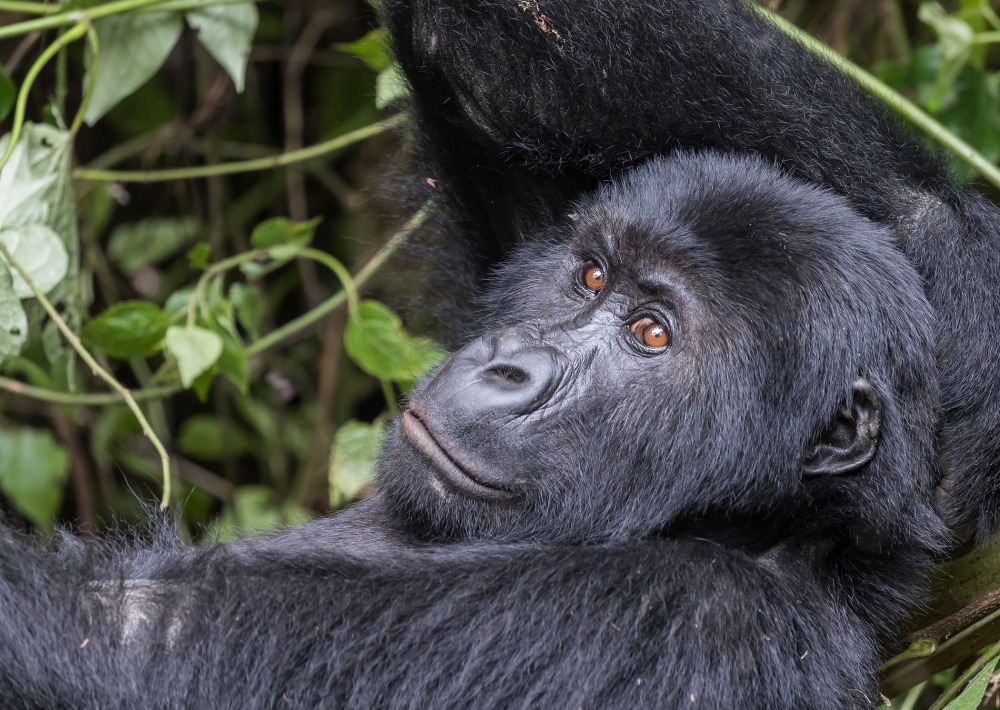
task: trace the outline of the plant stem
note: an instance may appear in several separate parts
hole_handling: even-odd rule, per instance
[[[401,114],[306,148],[263,158],[196,167],[161,170],[134,171],[96,170],[81,168],[73,171],[73,177],[78,180],[102,182],[124,182],[145,183],[202,178],[239,173],[274,169],[318,158],[362,141],[399,125],[403,122],[405,116]]]
[[[14,120],[6,150],[0,160],[0,171],[12,155],[20,136],[24,124],[26,112],[28,95],[34,83],[44,66],[66,46],[87,34],[88,24],[80,24],[66,32],[44,50],[28,71],[18,94],[15,109]]]
[[[338,260],[325,252],[312,248],[306,248],[297,254],[301,258],[311,259],[324,265],[336,275],[340,282],[348,304],[348,309],[352,316],[356,314],[359,301],[358,290],[353,278],[348,269]]]
[[[246,347],[247,356],[257,355],[279,344],[286,339],[307,328],[334,310],[346,300],[346,293],[341,290],[309,311],[280,327]],[[388,260],[398,247],[408,239],[412,233],[422,226],[433,212],[434,204],[429,201],[409,220],[363,268],[358,271],[353,280],[355,286],[360,287]]]
[[[166,10],[175,11],[226,4],[236,4],[256,1],[254,0],[193,0],[185,3],[180,3],[169,0],[118,0],[82,10],[78,9],[66,10],[60,5],[60,12],[44,17],[0,27],[0,40],[64,26],[78,24],[87,20],[92,21],[113,15],[139,10],[158,10],[162,8]]]
[[[1000,188],[1000,169],[972,147],[905,97],[871,74],[825,45],[819,40],[778,15],[754,4],[752,7],[784,33],[798,41],[809,50],[829,62],[856,81],[870,93],[902,115],[932,138],[943,145],[971,166],[993,185]]]
[[[63,9],[62,5],[54,3],[48,3],[34,2],[23,0],[0,0],[0,11],[16,13],[39,15],[49,15],[60,11]]]
[[[80,394],[48,389],[35,386],[10,378],[0,376],[0,389],[13,394],[51,403],[76,406],[108,406],[121,403],[123,398],[117,393],[86,393]],[[163,386],[131,391],[134,399],[138,401],[143,401],[172,395],[182,390],[181,386]]]
[[[75,333],[69,327],[30,276],[13,256],[6,246],[0,241],[0,254],[6,262],[26,283],[35,297],[67,341],[96,376],[103,380],[121,396],[138,421],[146,437],[150,440],[160,457],[163,476],[163,495],[160,508],[165,509],[169,503],[171,491],[170,466],[169,457],[161,441],[153,429],[130,391],[101,366],[83,345]]]

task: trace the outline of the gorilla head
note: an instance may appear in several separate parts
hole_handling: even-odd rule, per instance
[[[926,539],[939,523],[930,509],[932,431],[936,394],[930,334],[932,317],[916,273],[896,251],[887,232],[854,212],[840,197],[789,178],[760,160],[700,153],[653,161],[582,201],[559,229],[529,243],[494,274],[482,311],[480,333],[413,392],[408,408],[392,432],[379,485],[396,514],[416,524],[429,539],[544,539],[596,542],[664,534],[685,521],[755,519],[781,536],[796,533],[851,537],[880,545]]]

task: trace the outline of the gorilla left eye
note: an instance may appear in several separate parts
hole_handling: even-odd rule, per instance
[[[650,349],[657,350],[662,349],[668,346],[670,342],[669,332],[664,325],[649,317],[643,317],[630,325],[629,329],[634,339],[640,344]]]
[[[597,263],[592,260],[588,260],[583,263],[578,272],[577,279],[580,285],[589,291],[595,294],[599,293],[605,284],[606,278],[605,272]]]

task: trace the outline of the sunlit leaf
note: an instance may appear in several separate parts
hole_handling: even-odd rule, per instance
[[[349,355],[362,370],[380,379],[401,382],[411,382],[442,360],[447,354],[427,338],[414,338],[406,333],[398,316],[378,301],[364,300],[359,305],[358,312],[349,318],[344,337],[345,347]]]
[[[212,5],[190,11],[186,14],[187,23],[197,32],[199,41],[227,72],[233,81],[238,93],[244,90],[245,72],[253,39],[258,23],[258,11],[253,1],[235,4],[221,5]]]
[[[293,257],[296,252],[309,244],[321,219],[317,218],[306,222],[296,222],[283,218],[272,218],[258,225],[251,234],[251,244],[256,249],[267,250],[272,257],[279,260]]]
[[[214,332],[197,326],[182,327],[178,326],[170,326],[167,331],[165,339],[166,348],[175,359],[178,365],[182,383],[186,387],[190,387],[196,378],[215,364],[223,352],[223,342],[220,336]]]
[[[387,107],[394,101],[405,97],[408,92],[408,85],[400,70],[394,64],[378,74],[376,81],[376,88],[375,103],[378,108],[382,109]]]
[[[335,505],[343,501],[355,498],[362,489],[374,480],[380,448],[384,437],[385,426],[382,422],[367,424],[356,421],[349,421],[339,428],[336,434],[330,458],[329,480],[331,503]]]
[[[0,227],[0,242],[4,245],[18,265],[23,269],[42,293],[48,293],[64,279],[69,270],[69,258],[61,239],[50,227],[40,224],[35,224],[6,228]],[[21,299],[34,298],[34,294],[26,281],[12,268],[14,292]]]
[[[27,339],[29,328],[27,317],[21,302],[14,289],[11,275],[5,266],[0,261],[0,363],[6,361],[9,357],[17,355],[21,352]]]
[[[84,117],[87,124],[92,125],[113,107],[149,80],[161,66],[178,40],[183,28],[182,16],[178,13],[164,12],[144,12],[113,15],[94,22],[100,48],[100,52],[93,92]],[[88,65],[92,70],[94,63],[88,49]]]
[[[388,31],[384,28],[375,28],[354,42],[333,44],[335,49],[360,58],[375,72],[380,72],[388,68],[391,63],[391,57],[387,47],[388,41]]]

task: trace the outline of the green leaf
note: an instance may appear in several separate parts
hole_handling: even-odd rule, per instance
[[[234,306],[237,319],[240,325],[249,336],[255,340],[259,337],[262,308],[262,298],[261,291],[255,287],[236,282],[229,288],[229,299]]]
[[[107,252],[109,260],[123,273],[130,275],[142,268],[158,263],[179,253],[199,236],[203,231],[200,222],[194,218],[153,218],[119,226],[113,232],[109,240]]]
[[[17,91],[15,86],[8,76],[0,69],[0,121],[4,120],[9,114],[15,103],[16,99]]]
[[[190,267],[197,270],[203,270],[207,266],[211,253],[211,246],[207,243],[202,243],[195,245],[188,253],[188,259]]]
[[[378,74],[376,81],[376,88],[375,103],[377,108],[384,109],[396,100],[404,98],[408,92],[408,84],[397,66],[393,65]]]
[[[321,218],[316,218],[307,222],[294,222],[285,218],[272,218],[258,225],[253,231],[251,237],[251,244],[256,249],[267,250],[272,257],[279,260],[290,258],[298,251],[310,243]]]
[[[253,2],[236,4],[209,6],[188,12],[186,16],[187,22],[197,33],[199,41],[227,72],[232,79],[238,93],[242,93],[244,89],[245,71],[249,57],[251,46],[258,24],[258,10]]]
[[[27,340],[29,329],[27,317],[21,302],[14,290],[12,276],[0,260],[0,364],[21,352]]]
[[[379,452],[384,438],[385,428],[382,422],[367,424],[352,420],[340,427],[336,433],[330,459],[329,480],[331,503],[336,506],[342,501],[355,498],[363,488],[371,483],[375,477]]]
[[[183,28],[182,16],[178,13],[164,12],[144,12],[115,15],[94,22],[100,48],[100,55],[97,63],[94,90],[84,116],[86,123],[92,125],[118,103],[148,81],[162,65],[179,38]],[[94,60],[88,49],[88,74],[94,70]]]
[[[156,304],[146,301],[127,301],[113,305],[97,317],[85,324],[81,332],[82,339],[89,346],[100,350],[112,357],[122,359],[148,356],[159,350],[171,322],[167,316]]]
[[[358,40],[348,43],[337,43],[333,45],[336,50],[361,58],[374,72],[380,72],[388,68],[391,63],[391,57],[388,50],[388,34],[386,28],[377,28],[370,31]]]
[[[61,507],[63,496],[63,486],[68,476],[69,456],[49,431],[21,427],[16,429],[0,429],[0,487],[18,509],[34,524],[44,528],[51,528],[54,517]]]
[[[345,347],[350,357],[365,372],[381,379],[402,382],[412,382],[446,357],[446,353],[428,339],[412,337],[405,332],[398,316],[380,302],[364,299],[359,305],[357,313],[349,318],[344,335]]]
[[[991,660],[986,665],[973,679],[960,695],[946,706],[944,710],[978,710],[984,697],[992,675],[1000,659],[1000,657]]]
[[[69,257],[61,239],[50,227],[40,224],[34,224],[0,229],[0,240],[20,267],[25,271],[41,292],[47,293],[56,287],[66,276],[69,270]],[[34,298],[34,294],[26,281],[15,271],[11,269],[14,291],[20,299]]]
[[[165,339],[166,349],[177,361],[182,383],[186,387],[190,387],[196,378],[215,364],[223,352],[223,342],[221,337],[213,331],[195,326],[186,327],[170,326],[167,331]]]
[[[214,527],[215,538],[220,542],[227,542],[239,537],[242,531],[251,530],[269,530],[285,525],[303,524],[310,519],[310,515],[300,507],[289,502],[277,507],[274,501],[274,491],[266,486],[242,486],[235,491],[233,503],[220,518]]]
[[[228,420],[223,420],[211,415],[194,415],[183,422],[180,431],[178,441],[181,451],[187,455],[208,461],[230,460],[254,451],[255,440],[249,433]]]
[[[71,174],[72,160],[72,136],[51,126],[27,123],[8,163],[0,171],[0,229],[7,230],[25,227],[42,226],[44,231],[29,230],[25,252],[19,259],[41,281],[50,276],[57,277],[62,269],[61,251],[65,251],[66,270],[53,288],[47,290],[48,299],[60,312],[67,325],[74,331],[79,329],[81,311],[79,281],[79,241],[77,231],[77,219]],[[74,355],[40,304],[32,298],[23,304],[28,323],[29,343],[39,342],[49,363],[59,367],[71,367]],[[51,251],[53,263],[41,263],[32,245]],[[7,146],[10,136],[5,136],[0,142],[0,153]],[[51,242],[53,235],[63,245],[61,250]],[[27,293],[26,285],[21,282],[21,293]]]

